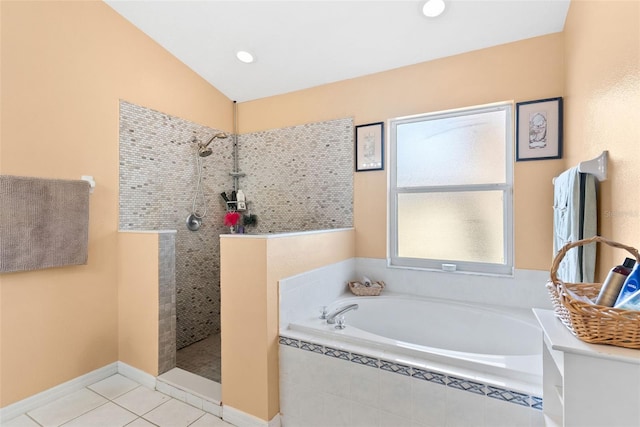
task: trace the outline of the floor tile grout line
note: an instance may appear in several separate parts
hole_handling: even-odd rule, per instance
[[[222,418],[204,409],[204,407],[199,407],[190,403],[186,400],[183,400],[160,391],[156,389],[152,389],[133,381],[136,385],[132,388],[113,397],[108,397],[90,387],[110,377],[108,377],[86,386],[77,391],[83,390],[103,400],[96,406],[60,423],[56,423],[54,427],[63,427],[88,414],[101,408],[110,403],[129,413],[134,417],[129,423],[125,424],[125,427],[137,420],[141,419],[154,426],[159,426],[145,417],[152,412],[164,405],[174,401],[181,403],[200,411],[201,413],[195,420],[188,424],[189,427],[208,414],[221,420]],[[142,414],[138,414],[115,401],[132,392],[141,388],[141,387],[152,392],[158,393],[165,397],[165,400]],[[44,405],[22,414],[39,427],[46,426],[40,422],[30,414],[45,405]],[[117,373],[111,376],[118,375],[127,378],[126,376]],[[203,403],[207,399],[202,399]]]
[[[119,398],[132,391],[143,386],[140,384],[136,385],[134,388],[126,391],[113,398],[111,398],[102,394],[101,393],[90,388],[93,385],[98,383],[95,383],[85,387],[97,394],[110,401],[114,401],[115,399]],[[120,375],[128,379],[128,378],[121,374],[113,374],[116,375]]]
[[[70,419],[65,421],[61,424],[56,425],[55,427],[60,427],[98,408],[104,405],[109,402],[109,399],[94,391],[88,388],[90,386],[86,386],[81,389],[75,392],[76,393],[82,390],[87,390],[90,392],[95,394],[101,398],[105,399],[106,401],[97,406],[78,415]],[[43,405],[24,414],[35,420],[38,425],[42,426],[42,424],[38,422],[31,416],[29,414],[47,405]],[[60,397],[58,400],[70,395],[74,393],[69,393],[65,396]],[[49,402],[54,403],[55,402]]]
[[[138,419],[142,419],[147,422],[157,427],[159,426],[147,418],[145,416],[164,405],[167,404],[173,400],[180,402],[193,407],[186,402],[156,390],[148,389],[149,390],[157,392],[167,397],[167,400],[160,403],[160,404],[140,415],[137,414],[127,408],[122,406],[118,404],[115,400],[136,389],[144,386],[140,385],[136,387],[111,399],[98,393],[101,396],[107,399],[109,401],[91,410],[99,409],[98,408],[105,405],[110,402],[133,414],[137,417],[129,423],[127,425],[131,424]],[[192,423],[188,424],[191,425],[204,416],[208,413],[200,408],[203,413]],[[65,424],[70,422],[73,420],[69,420]],[[58,427],[63,427],[64,425]],[[81,416],[85,414],[79,415]]]
[[[183,403],[188,404],[185,402],[181,401],[181,400],[174,397],[161,392],[157,390],[147,389],[161,394],[167,397],[167,399],[148,411],[141,415],[136,414],[137,417],[142,419],[154,425],[154,426],[158,426],[155,423],[144,417],[149,414],[155,410],[168,403],[172,400],[176,400]],[[112,402],[115,404],[119,406],[117,402]],[[131,412],[133,411],[128,410]]]
[[[120,407],[130,412],[134,413],[137,417],[142,418],[154,410],[163,405],[172,399],[179,400],[171,396],[154,389],[151,389],[140,385],[140,387],[143,387],[147,390],[161,394],[167,397],[167,399],[151,409],[140,415],[135,413],[129,409],[120,404],[114,400],[111,400],[111,402]],[[117,399],[125,395],[130,392],[126,392],[114,399]],[[135,389],[139,388],[137,386]],[[144,419],[147,421],[149,420]],[[132,391],[134,390],[129,390]]]
[[[160,392],[156,390],[146,389],[157,392],[169,398],[140,416],[129,409],[115,402],[115,400],[134,390],[143,387],[140,383],[132,389],[118,395],[113,398],[110,398],[90,388],[93,385],[99,382],[82,387],[106,400],[97,406],[57,425],[56,427],[63,427],[75,420],[110,403],[111,403],[127,411],[136,417],[129,423],[125,425],[125,427],[140,418],[149,423],[157,427],[158,425],[143,417],[144,416],[173,399],[180,400]],[[27,412],[25,415],[39,426],[45,427],[35,419]]]
[[[205,416],[206,416],[207,412],[203,412],[205,413],[203,414],[195,420],[187,425],[186,427],[188,427],[192,425]]]
[[[27,413],[23,414],[26,416],[37,424],[38,426],[43,427],[45,427],[37,421]]]
[[[88,411],[69,420],[58,426],[56,427],[63,427],[73,421],[89,413],[98,409],[99,408],[111,403],[123,409],[132,414],[136,417],[131,422],[135,421],[137,418],[141,418],[141,416],[124,407],[123,407],[112,400],[106,397],[101,395],[98,393],[101,397],[103,397],[108,400],[107,401]],[[88,388],[88,385],[87,387],[84,388]],[[149,420],[144,420],[147,421]]]

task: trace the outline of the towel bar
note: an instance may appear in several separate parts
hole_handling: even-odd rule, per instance
[[[93,176],[81,176],[81,180],[87,181],[90,185],[90,193],[92,194],[94,191],[96,184],[94,179]]]
[[[586,173],[593,174],[599,181],[603,181],[607,179],[607,173],[608,151],[604,150],[601,155],[591,160],[581,162],[578,166],[578,171],[582,173]]]
[[[607,180],[607,172],[608,152],[609,151],[605,150],[597,157],[591,160],[580,162],[577,167],[579,172],[586,173],[594,175],[599,182]],[[555,183],[555,176],[552,180],[552,183]]]

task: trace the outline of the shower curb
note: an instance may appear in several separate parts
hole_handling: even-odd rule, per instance
[[[179,368],[175,368],[157,377],[155,388],[158,391],[211,414],[222,419],[221,388],[219,384]]]

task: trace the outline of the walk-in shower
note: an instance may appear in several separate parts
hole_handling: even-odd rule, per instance
[[[262,233],[312,230],[352,226],[353,140],[353,120],[349,118],[262,131],[240,135],[237,126],[237,105],[234,105],[234,129],[225,140],[221,131],[121,100],[120,111],[119,224],[120,230],[145,231],[175,230],[175,259],[173,288],[167,291],[167,324],[161,317],[161,338],[159,344],[163,354],[159,368],[162,374],[175,366],[215,381],[220,381],[220,234],[229,232],[229,227],[223,224],[229,205],[219,195],[242,189],[247,196],[247,213],[261,219],[250,227],[250,233]],[[190,231],[185,225],[185,218],[195,211],[201,217],[207,207],[206,217],[198,231]],[[193,201],[198,182],[207,200],[206,207],[199,195],[194,209]],[[238,146],[243,149],[238,157]]]
[[[159,364],[160,374],[176,366],[179,352],[181,368],[215,381],[220,381],[220,352],[219,347],[220,325],[220,234],[229,232],[223,223],[226,207],[219,198],[220,191],[231,189],[229,171],[233,169],[232,137],[230,132],[226,140],[222,131],[137,105],[120,101],[120,141],[119,226],[121,230],[142,231],[174,230],[175,267],[170,271],[174,275],[173,288],[161,291],[166,298],[167,319],[161,318],[159,350],[163,355]],[[185,225],[185,219],[194,212],[202,218],[206,207],[206,215],[198,232],[190,231]],[[199,194],[194,208],[194,193],[197,188]],[[194,353],[203,359],[203,363],[193,357]],[[202,193],[207,198],[206,206],[202,200]]]

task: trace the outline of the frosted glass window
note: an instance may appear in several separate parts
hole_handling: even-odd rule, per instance
[[[504,243],[503,195],[501,191],[478,192],[411,193],[398,195],[398,257],[437,259],[500,264],[504,262],[503,241]]]
[[[502,103],[390,120],[389,199],[389,252],[391,265],[442,270],[497,274],[513,274],[512,139],[512,103]]]
[[[505,166],[505,136],[506,132],[505,111],[492,111],[477,114],[430,119],[401,124],[397,128],[397,187],[409,187],[431,185],[460,185],[504,182],[506,173]]]

